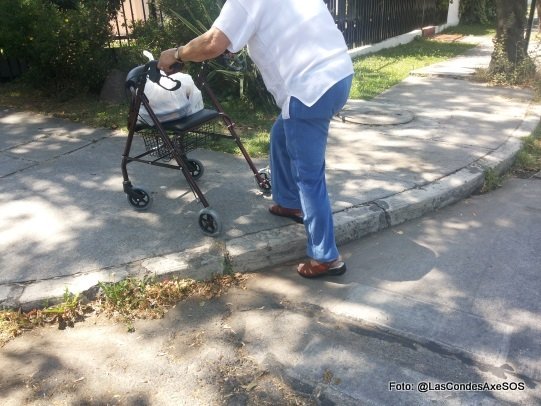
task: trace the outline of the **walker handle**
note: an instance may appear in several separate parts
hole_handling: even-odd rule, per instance
[[[181,87],[181,82],[166,75],[162,75],[160,71],[157,67],[158,60],[152,60],[145,65],[148,76],[149,79],[163,88],[169,91],[175,91]],[[164,87],[160,82],[161,77],[166,77],[176,84],[171,88]]]

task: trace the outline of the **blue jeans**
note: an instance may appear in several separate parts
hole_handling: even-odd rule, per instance
[[[331,205],[328,196],[325,177],[325,154],[330,120],[344,105],[347,100],[353,76],[349,76],[334,85],[310,108],[292,96],[289,107],[290,119],[283,119],[280,114],[271,130],[270,154],[273,200],[281,206],[294,209],[302,208],[304,224],[307,236],[307,255],[320,262],[327,262],[337,259],[339,255],[335,240]]]

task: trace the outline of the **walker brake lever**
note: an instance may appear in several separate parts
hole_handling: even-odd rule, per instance
[[[169,67],[171,69],[172,73],[176,73],[181,71],[184,65],[182,62],[179,61],[174,63]]]
[[[181,82],[178,80],[172,78],[167,75],[162,75],[160,71],[157,66],[157,61],[153,60],[148,63],[148,70],[147,72],[149,80],[155,83],[164,89],[170,91],[175,91],[181,87]],[[166,78],[175,83],[175,85],[171,88],[165,87],[159,82],[162,77]]]
[[[157,83],[158,83],[161,77],[160,71],[157,67],[157,62],[158,61],[155,60],[148,62],[148,77],[152,82]]]

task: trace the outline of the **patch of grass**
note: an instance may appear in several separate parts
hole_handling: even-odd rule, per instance
[[[510,176],[515,176],[521,178],[529,178],[541,171],[541,125],[540,123],[531,135],[523,139],[523,143],[522,147],[515,157],[515,161],[509,172],[499,176],[492,168],[485,171],[485,181],[479,193],[487,193],[501,187],[505,179]]]
[[[477,24],[461,24],[456,26],[445,29],[442,33],[445,34],[453,34],[467,36],[495,36],[496,32],[495,27],[487,25]]]
[[[471,44],[454,42],[442,42],[430,39],[419,38],[409,43],[358,58],[354,62],[355,72],[350,97],[354,99],[362,99],[369,100],[402,81],[409,75],[412,70],[420,68],[449,59],[461,54],[475,46]]]
[[[541,124],[538,125],[532,134],[522,140],[523,144],[516,156],[513,165],[508,172],[498,176],[495,170],[491,169],[486,170],[484,184],[478,193],[487,193],[501,187],[506,178],[510,176],[515,176],[521,178],[529,178],[541,171]]]
[[[540,102],[541,100],[541,71],[533,72],[531,71],[524,74],[519,71],[512,72],[510,75],[495,75],[491,74],[488,68],[477,68],[472,78],[474,80],[478,82],[491,84],[497,86],[507,87],[528,88],[533,91],[533,101]],[[528,64],[532,61],[528,61],[526,63]]]
[[[230,100],[221,103],[226,113],[231,116],[235,123],[237,132],[250,156],[255,157],[259,157],[268,155],[269,150],[270,130],[275,119],[278,114],[278,108],[272,111],[258,110],[244,101],[234,100]],[[219,139],[209,143],[209,148],[218,151],[234,154],[241,154],[235,143],[230,140],[224,139]]]
[[[518,177],[527,178],[532,176],[532,175],[541,171],[541,123],[530,136],[523,139],[523,145],[517,156],[514,164],[511,170],[511,173]]]
[[[101,292],[96,301],[100,310],[104,312],[109,316],[123,320],[130,326],[132,321],[139,318],[146,319],[153,319],[163,317],[167,310],[180,301],[190,297],[197,297],[207,300],[219,296],[232,286],[242,286],[243,282],[247,279],[246,275],[238,273],[231,273],[222,275],[216,275],[208,281],[197,281],[190,279],[175,278],[158,281],[153,278],[129,278],[113,283],[99,283]]]
[[[169,305],[183,298],[190,290],[195,281],[175,279],[170,281],[157,282],[152,278],[145,278],[141,279],[133,278],[128,278],[118,282],[112,283],[99,283],[101,293],[98,300],[102,304],[102,308],[110,314],[117,314],[130,319],[138,317],[147,317],[154,318],[162,315],[165,311],[165,306]]]
[[[27,327],[28,322],[22,314],[17,312],[7,311],[0,311],[0,348],[13,338],[19,335],[26,329],[32,329]]]
[[[485,178],[484,183],[479,193],[488,193],[501,187],[503,183],[504,176],[498,175],[494,169],[490,168],[485,171]]]
[[[97,95],[85,94],[78,95],[68,99],[64,98],[56,98],[33,88],[24,83],[17,81],[0,84],[0,106],[21,110],[25,110],[60,118],[66,119],[93,127],[99,127],[115,129],[123,129],[127,131],[127,120],[128,104],[112,104],[101,102]]]
[[[91,306],[82,303],[79,296],[69,292],[66,288],[61,302],[53,306],[49,306],[42,309],[34,309],[27,312],[7,310],[0,311],[0,347],[13,338],[21,334],[25,331],[44,325],[57,325],[59,329],[64,329],[69,326],[73,326],[77,322],[84,320],[86,314],[92,311]]]

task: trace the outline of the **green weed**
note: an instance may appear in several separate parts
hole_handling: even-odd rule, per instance
[[[191,279],[172,278],[160,281],[156,281],[152,276],[141,279],[135,278],[129,278],[113,283],[99,283],[101,293],[97,300],[100,304],[100,308],[107,314],[111,316],[118,316],[125,321],[129,330],[133,320],[139,318],[158,318],[163,316],[167,310],[179,301],[191,296],[198,295],[208,298],[218,296],[230,286],[241,284],[245,279],[244,275],[231,273],[215,277],[208,281],[199,282]]]
[[[159,281],[152,277],[146,277],[142,279],[129,278],[113,283],[99,283],[101,290],[97,298],[93,301],[83,304],[79,296],[72,293],[66,288],[62,300],[59,304],[41,309],[35,309],[25,312],[18,310],[0,310],[0,347],[10,340],[26,331],[45,325],[58,325],[60,330],[84,320],[91,313],[104,314],[114,319],[118,319],[125,323],[128,332],[135,331],[134,320],[142,318],[161,318],[167,310],[180,301],[189,297],[199,297],[205,300],[209,300],[226,292],[230,287],[237,286],[244,288],[244,283],[249,276],[237,273],[231,273],[226,275],[217,275],[206,281],[197,281],[190,279],[175,278]]]
[[[530,136],[523,139],[523,145],[516,157],[512,170],[511,170],[514,175],[521,177],[529,177],[533,174],[541,171],[541,124],[539,124],[534,132]]]
[[[504,177],[499,175],[494,169],[490,168],[485,171],[485,178],[484,183],[479,193],[487,193],[497,189],[501,187],[503,183]]]
[[[0,347],[13,338],[21,334],[25,331],[30,330],[36,327],[46,325],[57,325],[59,329],[63,329],[85,319],[86,315],[92,311],[92,307],[86,304],[81,303],[80,296],[72,293],[66,288],[63,295],[63,300],[58,304],[51,306],[47,306],[41,309],[36,309],[26,312],[10,310],[4,310],[0,311]]]

